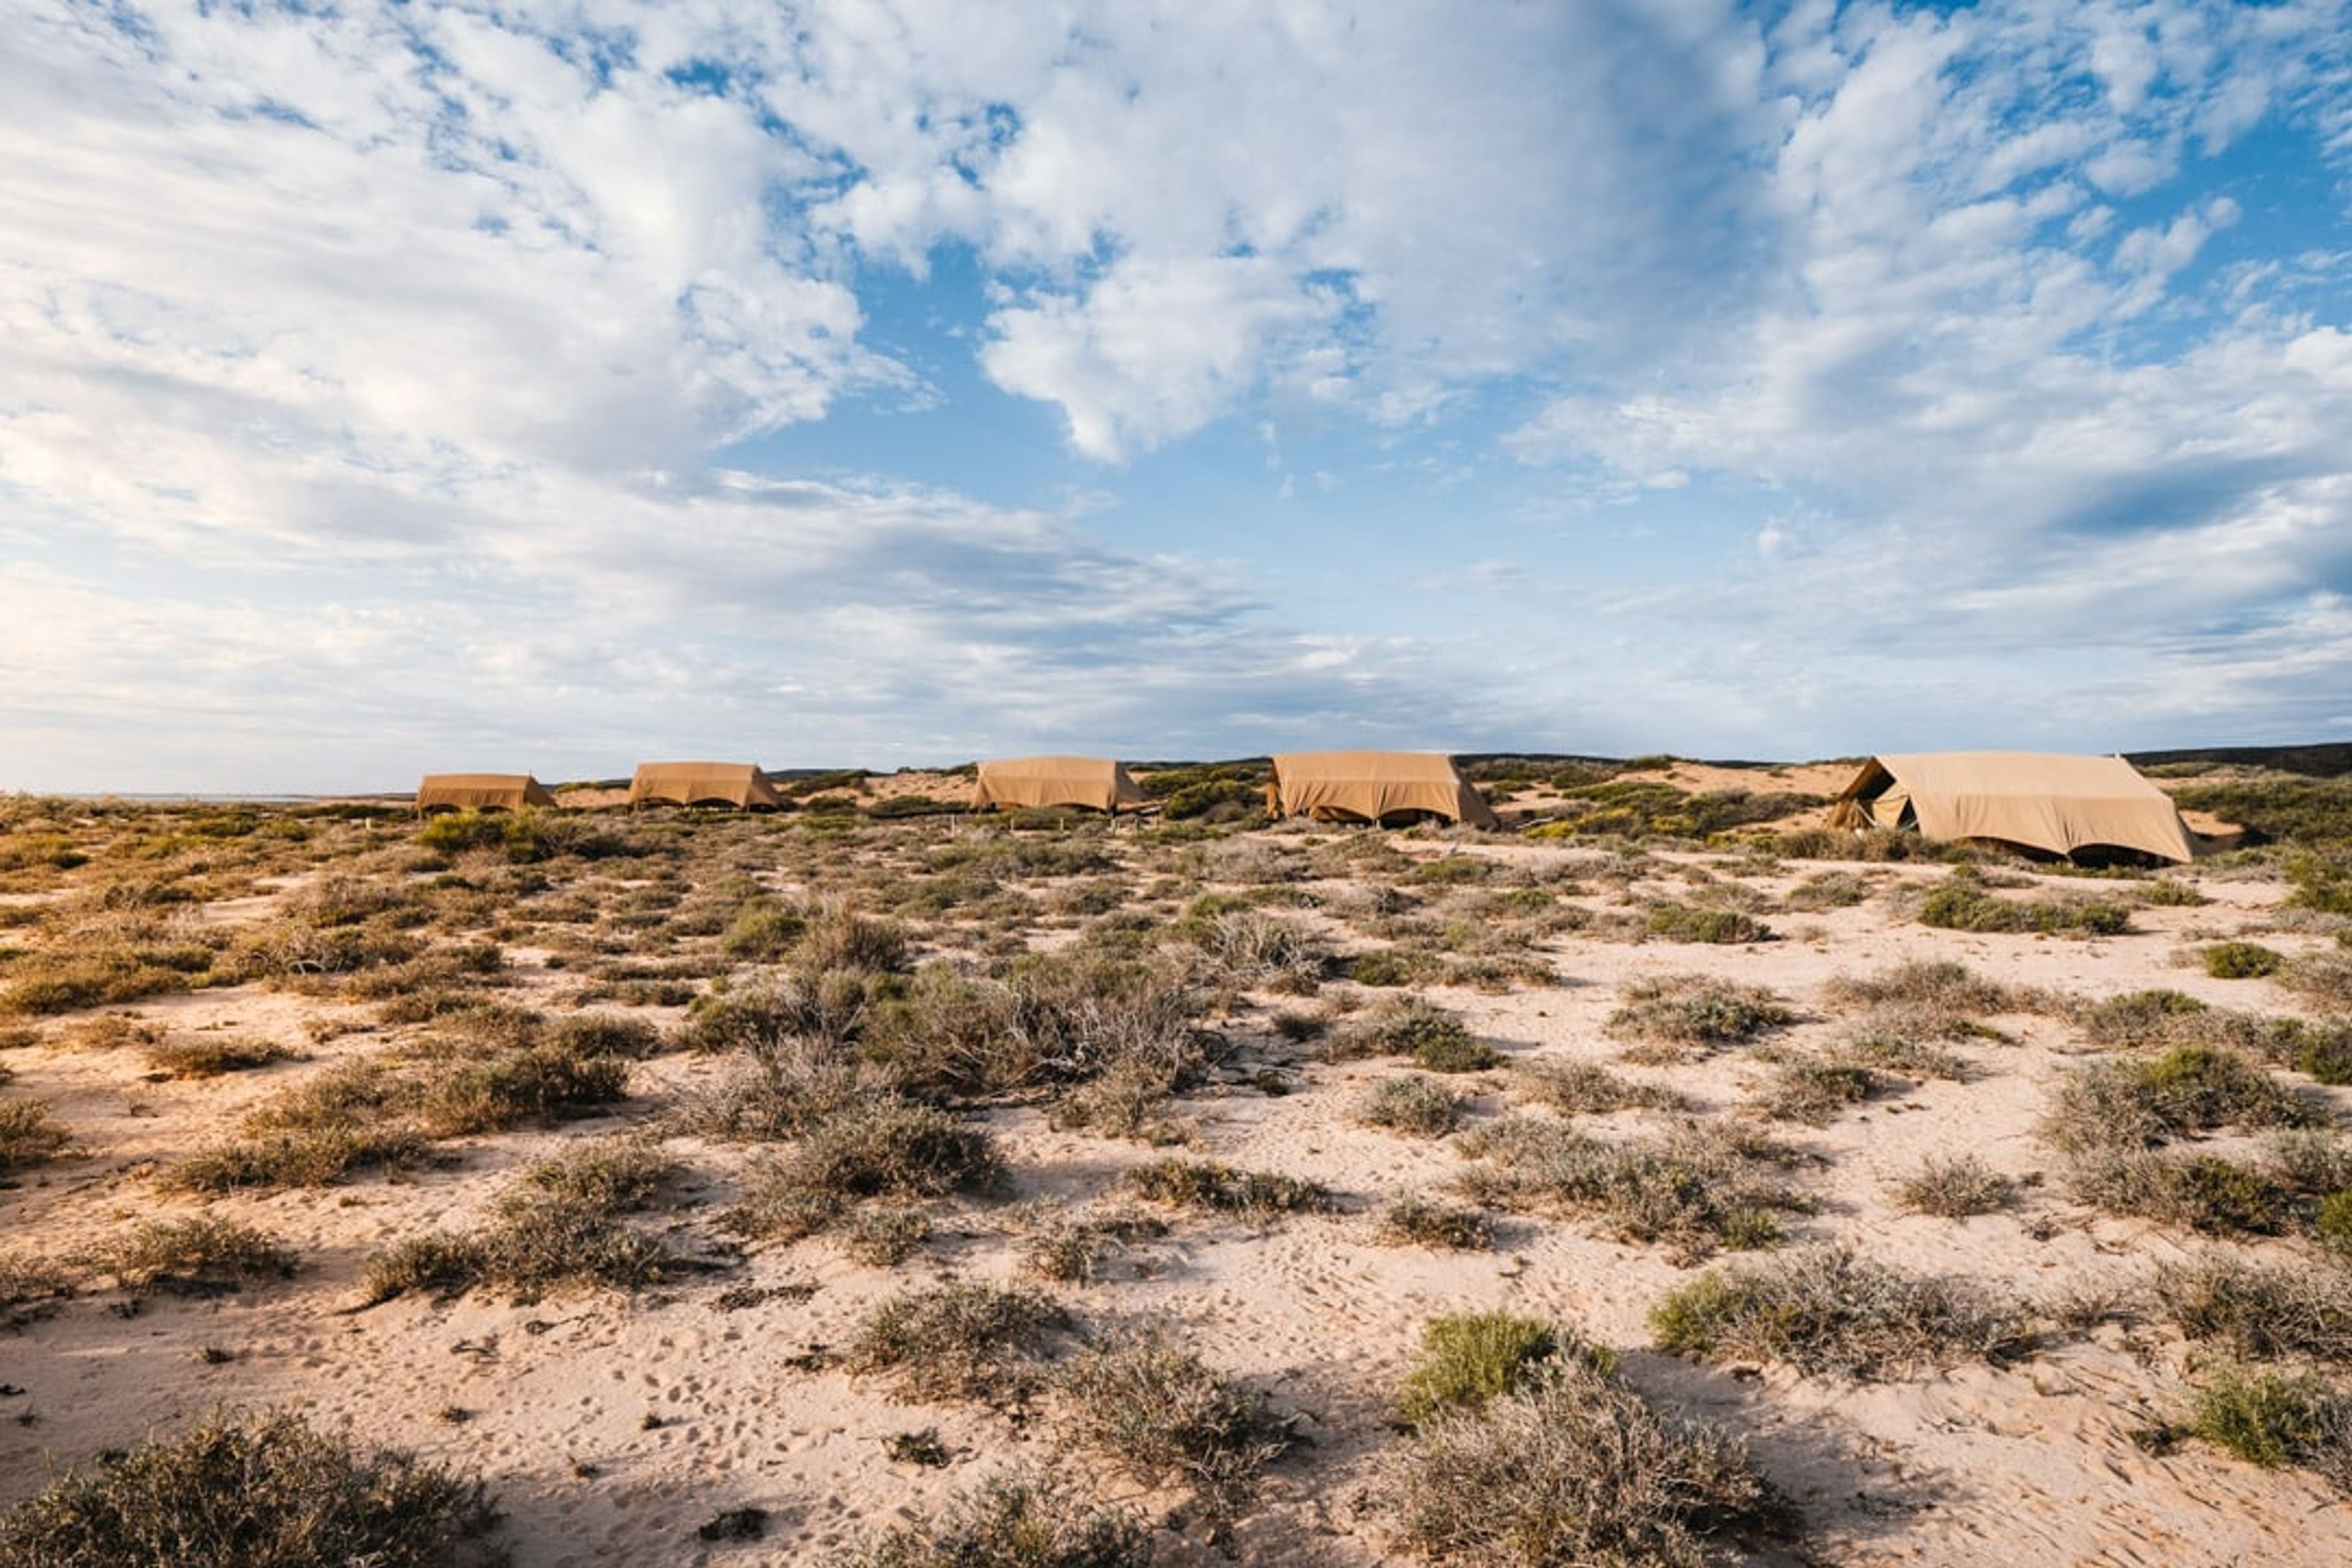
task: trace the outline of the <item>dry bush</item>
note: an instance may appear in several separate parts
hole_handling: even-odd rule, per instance
[[[298,1058],[298,1054],[278,1043],[230,1037],[173,1041],[148,1047],[142,1054],[151,1068],[174,1078],[206,1078],[257,1068]]]
[[[859,1209],[839,1231],[839,1242],[844,1251],[856,1261],[875,1267],[895,1267],[912,1256],[930,1237],[932,1227],[929,1215],[918,1208],[878,1205]]]
[[[1797,1014],[1770,990],[1693,973],[1634,981],[1622,987],[1623,1005],[1607,1020],[1606,1030],[1612,1037],[1634,1042],[1635,1049],[1627,1054],[1644,1060],[1675,1061],[1746,1041],[1796,1021]]]
[[[1823,989],[1832,1003],[1868,1007],[1894,1005],[1917,1008],[1954,1023],[2019,1010],[2029,999],[1999,984],[1978,975],[1958,962],[1912,960],[1900,963],[1865,977],[1835,976]]]
[[[1227,981],[1244,985],[1268,985],[1280,990],[1309,994],[1315,990],[1328,955],[1325,944],[1299,924],[1250,908],[1222,912],[1199,931],[1197,941],[1215,971]]]
[[[1084,1285],[1094,1283],[1101,1277],[1107,1254],[1124,1252],[1135,1243],[1166,1236],[1168,1225],[1153,1216],[1115,1212],[1071,1218],[1045,1225],[1024,1240],[1021,1254],[1025,1271],[1050,1282]]]
[[[238,1222],[199,1215],[178,1221],[152,1221],[94,1248],[89,1261],[95,1268],[113,1277],[119,1288],[134,1295],[155,1289],[184,1295],[206,1295],[233,1290],[247,1283],[291,1278],[296,1270],[295,1255],[266,1233]]]
[[[956,1499],[934,1520],[891,1529],[848,1560],[848,1568],[1145,1568],[1151,1557],[1150,1528],[1125,1510],[1090,1505],[1070,1488],[1045,1476],[1016,1473],[991,1477],[973,1490]]]
[[[1945,1367],[1961,1360],[2001,1361],[2024,1348],[2026,1324],[2021,1310],[1969,1283],[1925,1278],[1860,1259],[1848,1247],[1822,1245],[1799,1248],[1766,1261],[1711,1270],[1667,1295],[1651,1312],[1652,1328],[1662,1349],[1712,1358],[1746,1357],[1782,1362],[1805,1373],[1865,1379],[1918,1367]]]
[[[2207,973],[2214,978],[2231,979],[2257,978],[2274,974],[2285,963],[2285,956],[2275,950],[2250,942],[2231,941],[2210,945],[2202,952],[2202,964]]]
[[[2229,1127],[2250,1129],[2317,1126],[2328,1121],[2325,1110],[2308,1097],[2283,1083],[2235,1049],[2184,1044],[2146,1061],[2095,1061],[2063,1077],[2054,1089],[2041,1132],[2045,1141],[2063,1152],[2080,1155],[2112,1150],[2156,1147],[2178,1138]]]
[[[1444,1135],[1459,1125],[1464,1103],[1463,1098],[1441,1082],[1416,1074],[1383,1078],[1366,1085],[1351,1106],[1351,1115],[1360,1123],[1413,1136],[1433,1138]]]
[[[1823,1125],[1848,1108],[1890,1092],[1895,1086],[1892,1081],[1861,1063],[1823,1057],[1795,1057],[1775,1063],[1769,1080],[1752,1102],[1753,1110],[1769,1118]]]
[[[2278,980],[2321,1006],[2337,1012],[2352,1010],[2352,956],[2337,953],[2317,953],[2301,957],[2278,973]]]
[[[2299,1206],[2297,1192],[2261,1166],[2212,1153],[2179,1153],[2126,1149],[2091,1151],[2073,1158],[2068,1173],[2069,1189],[2078,1200],[2104,1213],[2180,1226],[2211,1236],[2282,1234],[2294,1223]]]
[[[898,1294],[880,1302],[858,1327],[842,1360],[852,1373],[887,1375],[896,1394],[914,1400],[1000,1400],[1024,1398],[1037,1388],[1047,1356],[1071,1325],[1067,1313],[1049,1297],[1032,1288],[959,1282]]]
[[[1802,1212],[1810,1202],[1780,1178],[1776,1169],[1792,1157],[1788,1150],[1748,1130],[1686,1121],[1663,1137],[1611,1143],[1549,1119],[1511,1116],[1465,1136],[1462,1152],[1479,1163],[1461,1179],[1466,1193],[1480,1204],[1507,1209],[1553,1209],[1596,1218],[1620,1240],[1670,1243],[1679,1257],[1696,1258],[1717,1247],[1749,1248],[1775,1245],[1781,1237],[1775,1211]]]
[[[1730,1545],[1786,1533],[1788,1511],[1749,1463],[1744,1445],[1705,1425],[1663,1414],[1615,1377],[1583,1360],[1554,1360],[1522,1387],[1477,1409],[1434,1415],[1423,1426],[1411,1447],[1389,1464],[1382,1487],[1401,1549],[1423,1560],[1482,1568],[1582,1568],[1598,1563],[1689,1568],[1720,1561]]]
[[[0,1568],[39,1568],[170,1563],[175,1568],[313,1568],[325,1563],[368,1564],[372,1568],[455,1568],[505,1561],[486,1541],[497,1516],[480,1482],[392,1450],[362,1452],[345,1439],[318,1434],[292,1411],[257,1413],[215,1412],[173,1438],[157,1439],[89,1468],[74,1469],[0,1521]]]
[[[1644,921],[1649,933],[1671,942],[1709,944],[1739,944],[1770,941],[1774,933],[1767,924],[1744,912],[1722,907],[1687,904],[1670,900],[1652,905]]]
[[[0,1101],[0,1176],[53,1160],[72,1146],[71,1134],[52,1121],[49,1107],[38,1101],[12,1100]]]
[[[1493,1222],[1479,1209],[1455,1205],[1416,1194],[1409,1194],[1391,1201],[1381,1213],[1376,1238],[1385,1245],[1422,1247],[1439,1250],[1469,1251],[1486,1250],[1494,1241]]]
[[[532,1164],[523,1173],[524,1183],[557,1199],[609,1213],[628,1212],[644,1207],[677,1168],[677,1162],[651,1142],[636,1137],[619,1137],[583,1144]]]
[[[1262,1395],[1211,1368],[1194,1352],[1162,1336],[1145,1333],[1088,1350],[1062,1369],[1055,1385],[1069,1405],[1072,1431],[1078,1441],[1109,1454],[1146,1484],[1182,1483],[1221,1513],[1249,1496],[1259,1471],[1290,1447],[1290,1426],[1269,1412]]]
[[[361,1282],[363,1299],[375,1303],[415,1290],[449,1297],[480,1286],[499,1286],[530,1300],[547,1290],[569,1287],[638,1288],[676,1277],[684,1267],[657,1239],[622,1224],[617,1215],[640,1205],[651,1186],[617,1173],[603,1178],[576,1167],[519,1186],[499,1199],[488,1224],[470,1233],[429,1232],[407,1238],[372,1261]]]
[[[167,1192],[217,1194],[236,1190],[264,1191],[327,1185],[357,1170],[404,1170],[421,1162],[428,1152],[425,1140],[413,1129],[398,1126],[363,1129],[340,1124],[285,1131],[264,1131],[200,1151],[167,1168],[157,1177],[159,1187]]]
[[[1929,1157],[1916,1173],[1896,1184],[1894,1193],[1900,1206],[1908,1212],[1948,1218],[1959,1218],[2005,1208],[2015,1197],[2016,1183],[1995,1172],[1976,1156],[1964,1154],[1951,1157]]]
[[[1614,1355],[1561,1333],[1549,1323],[1499,1310],[1484,1313],[1443,1316],[1424,1322],[1419,1352],[1400,1390],[1398,1410],[1403,1421],[1415,1426],[1444,1412],[1477,1409],[1523,1385],[1541,1366],[1565,1355],[1585,1360],[1601,1371],[1614,1370]]]
[[[2296,1264],[2265,1264],[2215,1251],[2190,1261],[2160,1265],[2155,1276],[2154,1295],[2162,1309],[2191,1341],[2221,1342],[2234,1358],[2254,1362],[2298,1356],[2335,1362],[2352,1361],[2352,1278]]]
[[[1120,1187],[1142,1198],[1176,1206],[1238,1215],[1260,1223],[1284,1214],[1328,1212],[1337,1205],[1326,1187],[1311,1181],[1268,1173],[1244,1171],[1212,1161],[1171,1157],[1129,1169],[1120,1178]]]
[[[1690,1109],[1689,1098],[1666,1086],[1633,1079],[1594,1063],[1522,1060],[1514,1064],[1514,1080],[1532,1098],[1564,1115],[1603,1114],[1629,1109],[1682,1111]]]
[[[861,1199],[938,1197],[958,1191],[986,1192],[1000,1184],[1005,1173],[1003,1158],[987,1130],[965,1123],[946,1110],[881,1098],[855,1102],[814,1127],[799,1145],[752,1175],[732,1221],[749,1234],[789,1240],[827,1228]]]
[[[1385,1056],[1411,1056],[1420,1062],[1476,1060],[1483,1051],[1489,1066],[1494,1054],[1474,1039],[1459,1015],[1415,995],[1385,1001],[1361,1017],[1351,1019],[1325,1035],[1317,1054],[1324,1060],[1333,1061]]]
[[[560,1045],[532,1046],[488,1061],[457,1064],[419,1085],[415,1113],[427,1136],[445,1138],[504,1130],[529,1122],[550,1123],[592,1115],[626,1098],[629,1064],[617,1057],[576,1054]]]

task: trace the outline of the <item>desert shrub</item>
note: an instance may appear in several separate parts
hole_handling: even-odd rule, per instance
[[[1478,1209],[1452,1205],[1421,1195],[1410,1194],[1391,1201],[1382,1212],[1376,1236],[1383,1244],[1458,1251],[1483,1251],[1493,1244],[1494,1229],[1491,1220]]]
[[[1930,1156],[1916,1173],[1897,1183],[1894,1193],[1900,1206],[1910,1212],[1949,1219],[1996,1211],[2014,1200],[2015,1183],[1993,1171],[1974,1155],[1963,1154],[1950,1157]]]
[[[1434,982],[1442,977],[1444,966],[1441,959],[1433,953],[1413,948],[1393,947],[1358,954],[1346,962],[1347,977],[1362,985],[1384,988],[1411,986]]]
[[[644,1206],[678,1166],[676,1161],[651,1142],[634,1137],[604,1140],[573,1148],[529,1166],[522,1174],[525,1184],[552,1197],[607,1213],[627,1212]]]
[[[2251,1129],[2315,1126],[2326,1121],[2324,1110],[2237,1051],[2206,1046],[2179,1046],[2150,1060],[2095,1062],[2064,1076],[2056,1086],[2042,1131],[2046,1141],[2063,1152],[2077,1154],[2101,1149],[2151,1148],[2186,1135],[2232,1126]]]
[[[2352,1493],[2352,1398],[2315,1373],[2230,1368],[2219,1373],[2198,1391],[2187,1426],[2189,1432],[2241,1459],[2267,1468],[2292,1466],[2312,1470],[2341,1492]]]
[[[1028,1237],[1022,1251],[1025,1271],[1055,1283],[1090,1284],[1099,1277],[1106,1253],[1120,1251],[1133,1244],[1166,1235],[1168,1225],[1153,1216],[1117,1212],[1094,1215],[1047,1224]]]
[[[806,931],[807,920],[802,911],[771,899],[761,898],[746,901],[731,919],[720,939],[720,951],[731,959],[752,962],[774,962],[789,954]]]
[[[2352,954],[2322,953],[2305,955],[2280,970],[2278,979],[2319,1005],[2337,1011],[2352,1009]],[[2339,942],[2347,942],[2346,934],[2339,932]]]
[[[1845,1109],[1888,1092],[1893,1086],[1888,1080],[1861,1063],[1820,1057],[1799,1057],[1776,1063],[1769,1080],[1753,1103],[1757,1110],[1767,1117],[1823,1125]]]
[[[642,1059],[657,1054],[664,1047],[660,1030],[648,1019],[614,1012],[577,1012],[555,1019],[544,1031],[543,1041],[548,1047],[575,1058],[606,1058],[627,1060]]]
[[[1366,1086],[1353,1106],[1354,1119],[1365,1124],[1420,1137],[1439,1137],[1451,1131],[1459,1123],[1464,1101],[1458,1094],[1443,1084],[1421,1076],[1395,1076],[1379,1079]]]
[[[1773,933],[1767,924],[1736,910],[1669,901],[1652,906],[1645,921],[1648,932],[1672,942],[1713,944],[1738,944],[1769,941]]]
[[[1654,1308],[1650,1320],[1660,1348],[1705,1357],[1744,1356],[1780,1361],[1807,1373],[1864,1379],[1920,1366],[1943,1367],[1963,1359],[2001,1360],[2022,1348],[2025,1324],[2020,1310],[1967,1284],[1911,1275],[1891,1267],[1864,1261],[1843,1246],[1819,1245],[1793,1250],[1768,1261],[1713,1269],[1670,1293]]]
[[[2004,900],[1989,891],[1981,876],[1971,866],[1959,867],[1927,895],[1918,913],[1921,923],[1938,928],[1983,932],[2032,932],[2090,937],[2122,934],[2129,931],[2129,910],[2119,904],[2100,900]]]
[[[2326,852],[2298,855],[2287,859],[2287,878],[2294,889],[2288,901],[2291,906],[2335,915],[2352,914],[2352,854],[2340,847]],[[2343,834],[2339,820],[2338,836]]]
[[[1476,1043],[1457,1014],[1414,995],[1384,1001],[1363,1016],[1349,1021],[1325,1036],[1318,1053],[1326,1061],[1397,1055],[1449,1057],[1471,1051]]]
[[[1717,1246],[1744,1249],[1776,1245],[1781,1234],[1774,1211],[1802,1211],[1808,1202],[1777,1175],[1774,1167],[1789,1159],[1789,1151],[1739,1129],[1691,1122],[1662,1137],[1610,1143],[1549,1118],[1509,1117],[1465,1136],[1462,1152],[1479,1163],[1461,1179],[1465,1192],[1479,1203],[1508,1209],[1549,1208],[1598,1218],[1613,1236],[1631,1242],[1669,1242],[1680,1256],[1697,1257]]]
[[[16,959],[6,966],[8,986],[0,996],[0,1006],[36,1016],[58,1015],[96,1006],[126,1004],[156,995],[188,990],[209,969],[214,954],[203,946],[91,947],[68,954],[42,952]]]
[[[743,989],[705,993],[691,1004],[677,1040],[682,1048],[699,1053],[742,1053],[764,1063],[797,1045],[846,1046],[857,1038],[868,1010],[871,994],[866,976],[855,971],[832,970],[799,973]]]
[[[2078,1199],[2107,1214],[2145,1218],[2184,1226],[2210,1235],[2276,1235],[2288,1228],[2296,1215],[2296,1194],[2274,1175],[2252,1164],[2210,1153],[2180,1155],[2136,1150],[2105,1150],[2076,1156],[2068,1175],[2071,1190]]]
[[[296,1052],[273,1041],[258,1041],[227,1037],[164,1042],[147,1047],[143,1054],[151,1068],[174,1078],[205,1078],[248,1070],[295,1058]]]
[[[1049,1297],[1033,1288],[956,1282],[896,1295],[879,1303],[857,1328],[842,1359],[852,1373],[886,1375],[898,1394],[917,1400],[1019,1398],[1035,1390],[1046,1356],[1069,1323],[1066,1312]]]
[[[0,1101],[0,1176],[54,1159],[71,1145],[71,1135],[51,1121],[49,1107],[37,1101],[14,1100]]]
[[[2315,1216],[2314,1229],[2316,1238],[2325,1246],[2342,1256],[2352,1256],[2352,1187],[2328,1194],[2321,1203]]]
[[[1001,1182],[1006,1166],[987,1130],[968,1124],[948,1111],[887,1098],[856,1101],[814,1127],[797,1147],[753,1175],[733,1219],[743,1230],[786,1240],[827,1227],[849,1205],[862,1199],[936,1197],[958,1191],[984,1192]]]
[[[424,1130],[434,1137],[449,1137],[503,1130],[530,1122],[554,1122],[590,1115],[625,1098],[630,1067],[618,1057],[579,1055],[559,1046],[535,1046],[487,1061],[459,1064],[423,1085],[416,1110]]]
[[[894,1267],[910,1257],[931,1237],[931,1220],[921,1209],[904,1206],[870,1206],[859,1209],[840,1230],[840,1245],[856,1261],[877,1267]]]
[[[1482,1409],[1488,1401],[1517,1389],[1538,1366],[1565,1353],[1584,1357],[1604,1371],[1613,1367],[1613,1356],[1571,1340],[1564,1345],[1560,1333],[1549,1323],[1499,1310],[1439,1317],[1423,1323],[1420,1351],[1399,1392],[1399,1413],[1405,1422],[1417,1426],[1443,1411]]]
[[[423,1160],[428,1149],[425,1139],[413,1129],[398,1125],[362,1129],[343,1123],[282,1131],[266,1131],[196,1152],[162,1173],[157,1182],[164,1190],[203,1194],[325,1186],[358,1170],[404,1170]]]
[[[1282,989],[1310,991],[1321,972],[1327,952],[1322,943],[1299,924],[1250,908],[1220,913],[1200,931],[1198,940],[1204,952],[1228,978],[1244,984],[1272,984]]]
[[[1624,1004],[1611,1016],[1604,1028],[1612,1037],[1635,1042],[1645,1053],[1664,1059],[1750,1040],[1765,1031],[1793,1024],[1797,1014],[1769,989],[1686,973],[1637,981],[1623,987]]]
[[[504,1560],[484,1542],[497,1518],[481,1483],[390,1449],[364,1453],[346,1440],[317,1433],[293,1412],[221,1412],[205,1417],[174,1437],[157,1439],[91,1467],[75,1469],[0,1520],[0,1568],[61,1568],[65,1565],[173,1564],[174,1568],[310,1568],[322,1563],[366,1563],[374,1568],[450,1568]]]
[[[176,1221],[152,1221],[95,1248],[91,1261],[114,1278],[119,1287],[135,1294],[156,1289],[177,1294],[203,1295],[230,1290],[248,1282],[292,1278],[296,1268],[295,1256],[273,1238],[249,1226],[225,1219],[200,1216]]]
[[[1281,1214],[1329,1211],[1335,1206],[1332,1195],[1323,1185],[1307,1180],[1267,1173],[1245,1171],[1214,1162],[1173,1156],[1129,1169],[1120,1178],[1120,1186],[1140,1197],[1173,1206],[1234,1215],[1262,1222]]]
[[[2252,1362],[2302,1356],[2330,1361],[2352,1361],[2352,1279],[2299,1265],[2265,1264],[2216,1251],[2192,1260],[2158,1266],[2154,1281],[2154,1298],[2188,1337],[2198,1342],[2219,1342],[2236,1358]]]
[[[1515,1065],[1515,1080],[1530,1096],[1564,1115],[1607,1113],[1628,1109],[1681,1110],[1688,1109],[1688,1098],[1666,1086],[1635,1080],[1591,1062],[1520,1061]]]
[[[1402,1550],[1425,1561],[1502,1568],[1570,1568],[1603,1563],[1690,1568],[1722,1560],[1722,1547],[1736,1541],[1778,1535],[1786,1530],[1786,1508],[1752,1468],[1743,1445],[1710,1426],[1661,1413],[1612,1374],[1584,1361],[1568,1357],[1549,1362],[1522,1386],[1476,1409],[1437,1414],[1423,1424],[1411,1448],[1391,1464],[1382,1487]]]
[[[2214,978],[2230,979],[2257,978],[2275,973],[2284,963],[2284,955],[2273,949],[2251,942],[2232,941],[2209,946],[2203,952],[2203,964],[2207,973]]]
[[[1124,1510],[1089,1505],[1074,1491],[1046,1477],[1018,1474],[992,1476],[929,1521],[893,1528],[849,1560],[849,1568],[1144,1568],[1151,1557],[1149,1527]]]
[[[1287,1449],[1291,1441],[1288,1425],[1271,1415],[1260,1394],[1208,1366],[1196,1353],[1163,1337],[1145,1333],[1087,1351],[1066,1366],[1055,1382],[1070,1406],[1072,1429],[1079,1441],[1112,1455],[1148,1485],[1181,1481],[1220,1509],[1248,1496],[1259,1470]]]
[[[1824,988],[1832,1000],[1842,1004],[1869,1007],[1896,1005],[1921,1010],[1937,1018],[1943,1028],[1979,1016],[2016,1010],[2023,1001],[2008,988],[1974,973],[1957,961],[1905,961],[1866,977],[1837,976]]]
[[[620,1223],[614,1210],[635,1205],[591,1184],[569,1185],[560,1182],[552,1185],[529,1184],[506,1194],[495,1206],[490,1222],[470,1234],[427,1233],[407,1237],[372,1261],[362,1280],[363,1298],[378,1302],[412,1290],[451,1296],[478,1286],[500,1286],[526,1298],[565,1287],[638,1288],[675,1277],[681,1265],[656,1238]]]

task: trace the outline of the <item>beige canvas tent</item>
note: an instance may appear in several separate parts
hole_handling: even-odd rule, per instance
[[[983,762],[979,763],[971,809],[1078,807],[1111,813],[1144,808],[1150,800],[1119,763],[1113,760],[1066,756],[1044,756]]]
[[[558,804],[553,795],[531,774],[482,773],[425,774],[416,791],[415,808],[422,816],[442,811],[479,810],[516,810],[527,806],[553,807]]]
[[[2196,841],[2169,798],[2119,757],[2024,752],[1990,752],[1889,755],[1870,758],[1832,806],[1832,826],[1911,828],[1939,840],[1990,839],[2063,856],[2091,847],[2109,847],[2186,863],[2196,856]]]
[[[692,806],[726,805],[743,809],[781,807],[783,800],[756,764],[705,762],[641,763],[636,769],[629,790],[629,804],[664,804]]]
[[[1445,755],[1394,752],[1343,751],[1276,755],[1267,786],[1269,812],[1277,816],[1305,815],[1322,820],[1377,822],[1403,814],[1424,813],[1489,829],[1500,825],[1486,801]]]

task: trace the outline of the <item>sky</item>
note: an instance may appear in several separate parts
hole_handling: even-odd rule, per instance
[[[404,787],[428,770],[608,778],[658,757],[887,769],[1047,751],[1166,760],[1342,746],[1791,759],[1954,747],[2102,751],[2352,737],[2352,0],[1729,5],[1723,0],[660,0],[232,4],[0,0],[0,790],[301,792]]]

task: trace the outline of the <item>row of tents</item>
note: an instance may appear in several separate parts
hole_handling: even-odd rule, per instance
[[[1832,828],[1915,830],[1938,840],[1994,840],[2063,857],[2088,848],[2121,849],[2182,863],[2195,858],[2200,843],[2168,797],[2121,757],[2001,752],[1884,755],[1869,758],[1831,807]],[[1449,756],[1402,752],[1343,751],[1277,754],[1265,784],[1268,815],[1367,824],[1433,819],[1485,828],[1501,826],[1491,807]],[[1115,815],[1145,810],[1155,805],[1118,762],[1097,757],[1045,756],[982,762],[969,805],[972,810],[1078,808]],[[777,810],[786,803],[766,773],[751,763],[655,763],[638,766],[627,792],[628,804]],[[427,774],[415,795],[419,813],[555,806],[555,795],[530,774]]]

